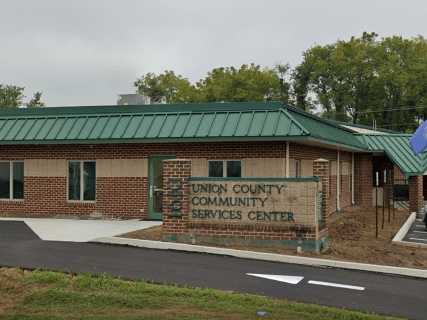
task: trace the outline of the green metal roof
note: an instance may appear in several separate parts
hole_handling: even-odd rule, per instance
[[[161,105],[153,106],[135,106],[51,108],[20,110],[8,110],[0,113],[0,144],[30,144],[95,143],[134,142],[141,141],[146,142],[212,140],[271,138],[276,139],[287,137],[299,137],[309,135],[307,131],[276,103],[267,104],[263,103],[245,104],[216,104],[198,105],[166,106]]]
[[[279,102],[247,103],[216,103],[128,106],[111,106],[36,108],[27,109],[5,108],[0,109],[0,144],[65,144],[141,142],[183,142],[273,140],[308,141],[363,152],[385,152],[389,157],[407,176],[421,174],[425,171],[424,165],[427,161],[427,154],[418,157],[413,154],[409,146],[409,135],[385,134],[357,134],[340,124],[317,117],[292,107],[286,106]]]
[[[427,152],[422,153],[418,156],[414,154],[410,147],[409,142],[411,135],[405,134],[359,134],[355,136],[366,144],[370,151],[375,152],[384,152],[394,164],[398,166],[405,176],[421,175],[426,171],[427,157]]]
[[[211,103],[191,104],[124,106],[65,107],[24,109],[6,108],[0,110],[0,144],[46,144],[144,142],[202,141],[253,140],[259,139],[268,140],[295,140],[308,139],[332,145],[358,150],[366,150],[365,146],[358,140],[353,137],[351,131],[329,122],[278,102]]]
[[[287,106],[286,110],[292,117],[298,123],[310,133],[310,136],[319,140],[343,146],[349,146],[361,150],[366,150],[366,145],[362,142],[355,138],[352,131],[339,125],[310,114],[295,108]]]

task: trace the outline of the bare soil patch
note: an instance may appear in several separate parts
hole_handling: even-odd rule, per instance
[[[379,235],[377,239],[375,236],[375,208],[367,209],[362,209],[356,207],[347,209],[340,213],[335,215],[329,229],[329,233],[331,241],[330,246],[328,250],[319,254],[309,252],[305,252],[298,255],[303,256],[318,257],[337,260],[348,261],[405,267],[422,268],[427,268],[427,249],[401,246],[392,243],[392,239],[409,216],[408,211],[395,210],[395,217],[391,211],[390,224],[388,221],[388,211],[386,207],[385,212],[384,228],[382,228],[382,208],[378,208],[379,224]],[[150,228],[129,233],[121,236],[129,238],[161,241],[162,237],[162,228],[160,226]],[[242,246],[234,245],[228,248],[256,251],[296,255],[296,250],[292,248]],[[199,243],[205,245],[213,245],[208,243]]]

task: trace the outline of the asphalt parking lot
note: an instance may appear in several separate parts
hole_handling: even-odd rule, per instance
[[[427,309],[425,294],[427,290],[427,280],[423,279],[395,276],[363,271],[315,267],[284,263],[250,260],[225,256],[140,248],[92,243],[61,241],[47,241],[40,239],[23,221],[0,221],[0,266],[48,270],[76,273],[106,274],[127,279],[144,280],[159,283],[172,283],[184,286],[209,288],[246,293],[258,294],[277,298],[397,316],[413,319],[425,320]],[[276,281],[277,277],[285,279],[298,279],[298,281]]]
[[[426,227],[424,223],[418,219],[413,223],[413,224],[406,235],[403,239],[403,241],[416,243],[425,244],[427,245],[427,231]]]

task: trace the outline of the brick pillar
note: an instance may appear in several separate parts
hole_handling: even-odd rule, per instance
[[[327,224],[331,206],[331,200],[329,184],[330,178],[330,168],[329,161],[325,159],[318,159],[313,162],[313,175],[319,177],[321,182],[322,188],[322,212],[323,218],[325,225],[320,227],[325,227]]]
[[[411,176],[409,179],[409,207],[411,212],[416,212],[424,206],[423,189],[423,176]]]
[[[186,232],[189,210],[189,179],[191,175],[191,160],[175,159],[163,160],[163,192],[162,207],[163,223],[162,227],[163,231],[163,238],[166,240],[176,240],[177,236]]]
[[[356,204],[364,208],[369,208],[373,206],[373,158],[371,154],[359,154],[355,159],[355,200]]]

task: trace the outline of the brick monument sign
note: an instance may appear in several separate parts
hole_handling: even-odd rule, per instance
[[[328,192],[321,192],[328,187],[329,172],[325,172],[325,160],[315,161],[313,171],[318,176],[294,178],[279,177],[231,178],[191,177],[191,160],[174,159],[163,161],[163,183],[164,187],[163,206],[163,230],[164,240],[186,242],[196,244],[235,244],[265,246],[299,246],[305,249],[319,251],[327,244],[326,214]]]

